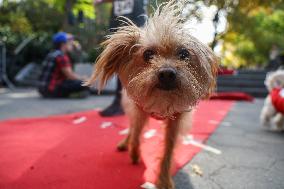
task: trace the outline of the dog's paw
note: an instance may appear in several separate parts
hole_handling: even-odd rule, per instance
[[[284,128],[283,127],[283,123],[281,122],[277,122],[275,123],[277,131],[279,132],[283,132]]]
[[[276,123],[275,126],[276,124],[276,129],[280,132],[284,131],[283,130],[283,124],[281,123]]]
[[[140,155],[139,150],[134,148],[133,150],[130,146],[129,150],[129,154],[133,165],[134,164],[138,164],[140,159]]]
[[[117,148],[117,150],[122,152],[123,151],[127,151],[128,149],[128,139],[126,138],[124,139],[118,143]]]
[[[137,163],[138,165],[140,160],[139,153],[133,153],[130,155],[131,157],[132,164],[136,165]]]
[[[127,144],[121,142],[121,144],[120,142],[117,146],[117,150],[121,152],[129,150],[128,149],[128,148]]]
[[[261,124],[264,129],[270,129],[271,127],[271,125],[270,120],[261,120]]]

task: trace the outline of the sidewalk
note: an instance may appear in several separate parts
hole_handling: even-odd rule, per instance
[[[12,118],[33,117],[46,116],[50,115],[63,114],[75,112],[92,109],[100,109],[110,104],[112,100],[112,96],[97,96],[93,95],[88,98],[84,99],[44,99],[39,96],[36,90],[30,89],[19,89],[13,92],[5,91],[0,92],[0,120]]]
[[[184,185],[190,181],[194,189],[284,189],[284,184],[283,180],[284,176],[284,133],[265,131],[260,125],[259,120],[259,116],[263,103],[263,99],[259,99],[252,103],[244,103],[240,102],[236,103],[232,110],[206,144],[222,151],[222,155],[217,155],[204,151],[200,153],[175,177],[178,185],[177,189],[188,189]],[[203,173],[202,177],[198,176],[192,172],[192,165],[198,165],[201,169]],[[184,173],[189,173],[190,177],[186,177]]]
[[[259,121],[259,113],[262,107],[263,99],[258,99],[253,103],[237,102],[229,114],[206,144],[223,152],[219,156],[213,153],[204,151],[200,153],[185,167],[174,177],[178,189],[253,189],[284,189],[284,133],[278,133],[266,131],[260,127]],[[92,96],[86,99],[75,99],[69,100],[65,99],[55,100],[39,98],[37,92],[33,90],[18,90],[12,93],[6,91],[0,91],[0,120],[23,117],[42,116],[75,112],[90,109],[103,108],[112,102],[112,96]],[[191,167],[200,167],[202,176],[197,174]]]

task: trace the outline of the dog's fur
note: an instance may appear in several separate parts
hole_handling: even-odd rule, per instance
[[[283,130],[284,122],[284,117],[282,113],[278,112],[277,111],[272,103],[270,95],[268,95],[265,100],[263,108],[261,113],[260,118],[262,125],[266,127],[270,127],[276,125],[276,128],[279,130]],[[284,70],[277,70],[279,71],[272,72],[267,74],[267,76],[265,80],[265,84],[269,92],[270,92],[275,88],[284,88]]]
[[[174,148],[179,132],[184,131],[186,126],[188,127],[191,114],[190,110],[202,99],[207,98],[215,88],[217,67],[217,59],[211,49],[189,34],[189,32],[184,28],[184,24],[180,14],[184,5],[182,1],[171,1],[160,6],[148,20],[144,27],[140,28],[134,25],[131,21],[126,19],[127,26],[119,27],[118,31],[109,36],[107,40],[103,43],[104,50],[96,62],[94,72],[90,79],[86,84],[91,85],[98,79],[100,90],[110,78],[116,73],[124,86],[122,104],[126,113],[130,119],[130,132],[127,138],[118,145],[118,150],[129,150],[132,161],[135,165],[139,160],[139,148],[141,131],[147,122],[150,115],[164,119],[166,125],[165,130],[165,146],[163,155],[160,165],[160,171],[157,183],[158,189],[172,189],[174,186],[170,174],[171,161]],[[164,68],[175,70],[177,86],[174,90],[164,90],[159,87],[158,73]],[[151,57],[146,56],[145,51],[150,52]],[[145,61],[145,56],[149,58]]]

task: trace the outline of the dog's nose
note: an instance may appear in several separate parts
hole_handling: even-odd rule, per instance
[[[159,88],[163,89],[164,90],[172,90],[176,88],[176,83],[177,73],[175,69],[171,68],[161,68],[158,73],[159,83]]]
[[[161,82],[166,83],[175,81],[176,77],[176,71],[172,68],[161,68],[159,71],[159,75],[158,75],[160,83]]]

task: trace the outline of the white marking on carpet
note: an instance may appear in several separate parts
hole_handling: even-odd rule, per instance
[[[129,128],[128,128],[121,130],[119,133],[119,135],[127,135],[129,132]]]
[[[101,126],[99,126],[103,129],[105,129],[112,126],[114,124],[111,122],[102,122]]]
[[[144,137],[145,139],[149,139],[155,136],[157,131],[155,129],[151,129],[149,130],[144,133]]]
[[[73,124],[79,124],[84,122],[88,119],[84,116],[78,118],[74,120],[73,119]]]
[[[155,185],[154,184],[149,182],[145,182],[145,183],[141,185],[141,188],[148,189],[157,189]]]

